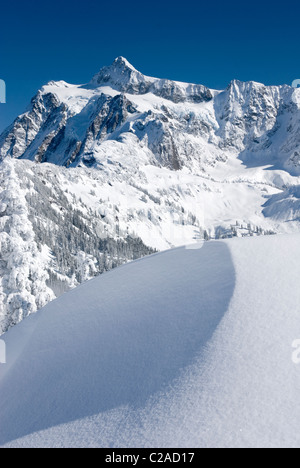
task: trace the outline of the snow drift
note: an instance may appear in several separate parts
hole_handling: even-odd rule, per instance
[[[300,336],[298,275],[300,258],[300,235],[207,242],[199,249],[181,248],[154,255],[119,268],[84,284],[48,305],[40,312],[31,316],[4,335],[7,348],[7,364],[0,367],[0,445],[14,447],[44,446],[137,447],[149,446],[198,447],[295,447],[300,445],[298,433],[300,370],[292,361],[292,342]]]

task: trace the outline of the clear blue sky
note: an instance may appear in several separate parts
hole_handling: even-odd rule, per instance
[[[148,75],[204,84],[212,88],[224,89],[231,79],[253,80],[271,84],[289,84],[300,75],[299,48],[299,23],[300,7],[299,0],[279,3],[253,0],[249,2],[235,1],[228,2],[190,1],[176,3],[170,0],[132,1],[108,0],[104,1],[84,0],[77,1],[55,0],[49,2],[12,0],[1,4],[0,53],[0,77],[7,83],[7,104],[0,104],[0,132],[20,113],[24,111],[31,98],[41,86],[50,80],[64,80],[73,83],[85,83],[104,65],[110,64],[116,56],[123,55],[138,69]]]

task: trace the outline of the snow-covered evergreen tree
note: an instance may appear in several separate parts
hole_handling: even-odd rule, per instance
[[[91,277],[96,276],[97,272],[98,272],[97,267],[97,262],[95,258],[91,255],[89,255],[82,251],[81,251],[77,254],[76,258],[77,262],[76,275],[78,283],[82,283],[90,279]]]
[[[1,333],[30,314],[35,312],[55,297],[52,290],[47,285],[48,276],[45,266],[45,259],[37,247],[32,226],[28,218],[27,206],[24,191],[20,189],[20,184],[14,168],[15,162],[8,157],[1,165],[0,178],[0,329]]]

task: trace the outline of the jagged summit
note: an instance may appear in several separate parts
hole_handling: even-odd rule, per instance
[[[118,56],[114,61],[112,65],[113,66],[119,67],[124,69],[125,68],[129,69],[133,71],[138,71],[133,66],[125,57],[121,56]]]
[[[107,84],[120,91],[136,93],[142,93],[147,91],[154,80],[148,77],[146,77],[132,66],[126,58],[119,56],[113,62],[110,66],[103,67],[91,80],[90,84],[96,87]]]
[[[138,95],[143,94],[151,93],[155,95],[172,101],[176,103],[188,101],[197,103],[211,100],[213,96],[210,90],[206,87],[202,85],[183,83],[167,79],[163,79],[150,77],[143,74],[134,68],[124,57],[120,56],[114,60],[110,66],[104,67],[96,74],[87,87],[98,88],[106,85],[120,92]]]
[[[121,56],[119,56],[113,61],[111,65],[102,67],[98,73],[94,76],[93,80],[99,76],[99,75],[102,76],[104,72],[109,74],[110,75],[116,74],[118,75],[122,75],[133,72],[138,73],[142,75],[127,59]]]

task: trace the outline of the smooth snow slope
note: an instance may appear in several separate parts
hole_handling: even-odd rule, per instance
[[[221,447],[300,447],[298,424],[300,417],[299,395],[300,383],[300,368],[292,362],[292,342],[300,336],[299,306],[300,302],[299,274],[300,252],[300,235],[207,242],[202,249],[179,248],[132,263],[84,284],[47,306],[39,313],[30,317],[4,335],[7,346],[7,364],[0,367],[0,445],[15,446],[87,446],[122,447],[128,446]]]

